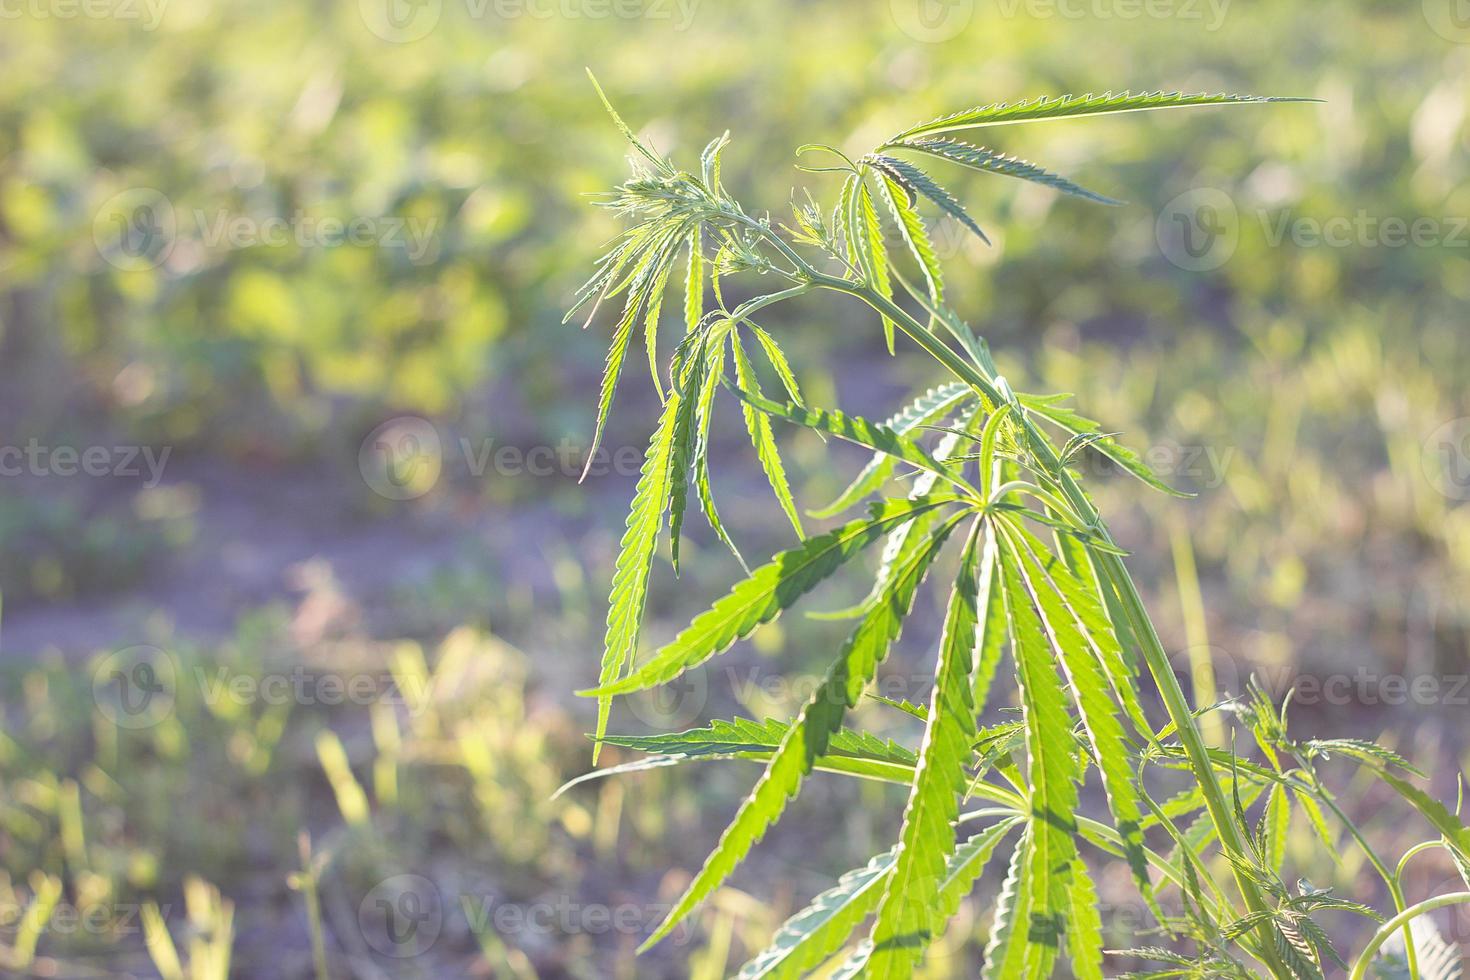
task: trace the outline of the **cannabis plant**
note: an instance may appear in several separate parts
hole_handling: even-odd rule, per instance
[[[577,297],[593,314],[621,300],[597,405],[598,439],[638,332],[663,408],[646,453],[614,572],[599,683],[594,754],[611,744],[649,756],[593,775],[710,759],[757,761],[764,769],[698,874],[642,947],[656,945],[725,882],[816,770],[901,784],[908,789],[898,841],[812,900],[739,973],[740,978],[800,976],[825,965],[831,976],[908,977],[990,863],[1003,878],[985,947],[985,977],[1103,976],[1099,899],[1084,856],[1123,862],[1155,922],[1152,941],[1114,953],[1156,967],[1138,977],[1317,977],[1343,961],[1329,938],[1339,916],[1364,916],[1380,924],[1351,975],[1448,976],[1457,969],[1432,930],[1407,926],[1428,909],[1470,900],[1470,891],[1408,906],[1396,867],[1377,854],[1318,775],[1325,759],[1351,760],[1395,791],[1426,823],[1430,838],[1412,853],[1443,847],[1470,881],[1470,834],[1455,813],[1414,785],[1409,763],[1369,741],[1297,739],[1280,709],[1253,687],[1223,705],[1189,704],[1118,549],[1078,475],[1083,454],[1100,454],[1151,488],[1170,492],[1137,454],[1059,395],[1018,393],[998,371],[987,345],[950,307],[926,212],[939,212],[984,239],[981,225],[923,166],[936,164],[1027,180],[1095,202],[1115,203],[1043,168],[972,141],[975,131],[1003,124],[1134,111],[1286,101],[1243,96],[1125,93],[985,105],[912,126],[855,159],[828,145],[801,147],[802,168],[841,180],[830,210],[808,193],[784,225],[744,208],[721,179],[726,134],[707,144],[695,169],[680,169],[608,109],[632,149],[633,174],[603,202],[628,220]],[[635,737],[607,734],[612,699],[669,683],[779,616],[866,549],[882,546],[870,595],[847,613],[856,622],[812,694],[790,720],[730,719],[695,730]],[[737,399],[758,459],[800,542],[752,570],[662,649],[639,656],[649,579],[665,530],[675,572],[691,491],[714,534],[740,558],[717,507],[708,461],[711,421],[722,387]],[[892,351],[899,336],[942,364],[953,380],[921,394],[881,423],[806,402],[778,337],[756,321],[777,305],[817,292],[853,296],[869,306]],[[908,748],[846,725],[898,636],[923,581],[946,546],[959,551],[926,703],[887,702],[923,721],[920,744]],[[829,519],[867,503],[865,513],[818,535],[806,532],[780,457],[773,419],[866,447],[873,456],[839,498],[811,515]],[[1283,882],[1284,849],[1295,820],[1306,824],[1333,858],[1343,842],[1362,849],[1394,903],[1386,924],[1372,908],[1304,882]],[[671,280],[682,280],[683,332],[664,365],[657,342]],[[1240,751],[1206,742],[1196,713],[1227,710],[1243,734]],[[1003,669],[1013,670],[1018,703],[1000,724],[979,725]],[[1157,769],[1189,774],[1189,788],[1158,799],[1144,776]],[[1078,802],[1089,779],[1107,803],[1107,820],[1085,816]],[[732,306],[724,300],[737,279],[778,285]],[[1161,724],[1145,711],[1143,677],[1149,677],[1168,716]]]

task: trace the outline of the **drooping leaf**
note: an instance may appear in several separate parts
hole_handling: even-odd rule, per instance
[[[738,396],[749,405],[765,413],[884,453],[898,460],[937,474],[953,482],[960,480],[956,471],[938,461],[914,439],[858,416],[850,416],[836,410],[812,409],[789,403],[783,405],[747,391],[737,391]]]
[[[804,404],[796,377],[783,350],[771,334],[757,325],[749,324],[760,343],[766,359],[781,381],[791,401],[799,406]]]
[[[791,492],[768,416],[757,410],[751,399],[761,399],[761,389],[740,337],[740,332],[737,328],[730,331],[730,336],[742,401],[742,410],[750,437],[762,467],[782,509],[786,514],[799,538],[805,537],[797,507]]]
[[[888,265],[889,261],[884,243],[881,223],[866,182],[859,182],[855,202],[865,253],[864,273],[868,278],[869,285],[884,297],[892,299],[893,293]],[[893,356],[895,350],[895,323],[886,316],[882,316],[881,321],[888,353]]]
[[[1040,415],[1072,434],[1095,436],[1088,446],[1102,453],[1136,478],[1155,489],[1172,496],[1186,498],[1193,495],[1172,488],[1162,481],[1135,451],[1118,442],[1113,436],[1104,434],[1098,423],[1058,404],[1055,397],[1020,395],[1019,400],[1027,409]]]
[[[584,470],[583,480],[599,448],[618,382],[622,372],[634,327],[646,310],[664,255],[663,249],[672,238],[671,233],[649,247],[630,275],[630,289],[623,314],[613,333],[613,337],[606,360],[599,395],[593,438],[587,454],[587,466]]]
[[[667,935],[722,883],[783,812],[789,799],[795,795],[818,757],[824,755],[832,735],[840,726],[847,710],[855,705],[899,634],[920,582],[958,518],[951,518],[931,535],[931,547],[919,555],[895,577],[888,602],[882,603],[859,624],[799,714],[752,791],[741,806],[696,877],[654,933],[639,948],[645,950]]]
[[[967,543],[943,625],[925,733],[903,821],[897,862],[871,933],[873,952],[869,962],[869,975],[874,978],[910,978],[928,943],[937,935],[944,922],[937,915],[945,868],[957,845],[954,823],[967,779],[965,769],[975,722],[970,677],[977,642],[980,530],[978,523]]]
[[[704,262],[701,232],[697,227],[689,237],[685,283],[685,297],[684,308],[686,333],[694,333],[698,328],[703,318],[704,288]]]
[[[874,582],[869,593],[863,600],[849,608],[827,612],[809,612],[809,618],[828,620],[857,618],[862,615],[875,603],[880,601],[894,568],[916,547],[921,546],[924,533],[936,517],[933,511],[892,528],[885,540]],[[965,435],[963,428],[969,426],[972,414],[966,412],[960,429],[946,434],[936,446],[932,455],[937,462],[944,463],[953,457],[960,440]],[[921,471],[912,482],[909,498],[913,499],[931,494],[939,477],[934,471]]]
[[[606,686],[630,668],[636,657],[647,596],[647,587],[656,542],[661,530],[670,491],[670,470],[681,402],[680,396],[673,394],[666,403],[657,429],[649,444],[617,558],[611,589],[599,686]],[[598,703],[597,736],[605,734],[612,696],[600,696]],[[594,744],[594,765],[600,751],[600,742]]]
[[[927,198],[945,212],[957,220],[988,244],[989,239],[960,203],[946,190],[924,171],[911,163],[894,157],[879,154],[872,158],[873,165],[883,173],[910,190]]]
[[[689,351],[684,364],[676,368],[675,382],[679,387],[676,393],[678,404],[675,414],[669,469],[669,526],[672,563],[675,573],[679,573],[681,529],[686,508],[690,469],[698,446],[698,402],[704,383],[704,371],[708,366],[705,348],[702,344]]]
[[[894,217],[905,243],[922,270],[929,290],[930,302],[937,306],[943,299],[943,282],[940,264],[927,230],[912,202],[906,189],[889,175],[880,172],[880,185],[884,198]]]
[[[917,427],[942,418],[972,396],[972,389],[961,383],[951,383],[930,390],[884,421],[882,426],[900,435],[909,433]],[[833,503],[823,508],[809,512],[814,518],[823,519],[834,516],[854,505],[864,497],[878,490],[894,471],[896,460],[886,452],[877,452],[853,481]]]
[[[1117,206],[1123,202],[1090,191],[1061,176],[1030,162],[976,145],[949,139],[913,139],[888,144],[888,149],[907,149],[950,161],[974,170],[1017,178],[1049,187],[1062,192],[1106,205]]]
[[[999,552],[993,524],[987,530],[985,543],[981,558],[977,602],[978,613],[976,657],[972,672],[972,701],[977,713],[984,710],[988,703],[989,694],[1009,636],[999,565]]]
[[[601,739],[604,743],[681,761],[710,760],[741,760],[767,762],[790,729],[789,723],[769,719],[761,724],[744,718],[730,721],[715,721],[707,728],[660,735],[608,735]],[[914,753],[895,743],[864,732],[842,729],[833,734],[825,754],[816,761],[814,769],[881,781],[910,784],[917,761]],[[605,774],[614,770],[598,770]]]
[[[917,500],[890,500],[873,506],[868,517],[850,522],[825,534],[813,536],[754,571],[627,678],[580,694],[599,697],[630,693],[662,684],[710,658],[789,607],[862,549],[883,536],[893,526],[920,513],[957,501],[953,495],[935,495]]]
[[[708,359],[699,394],[694,465],[694,476],[697,495],[708,524],[733,555],[744,571],[749,575],[749,568],[723,524],[714,499],[709,466],[709,435],[712,418],[713,399],[724,379],[724,363],[726,348],[723,337],[712,331],[706,355]]]

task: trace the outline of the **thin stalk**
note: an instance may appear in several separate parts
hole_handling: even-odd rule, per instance
[[[1403,912],[1406,907],[1404,895],[1398,876],[1390,871],[1354,823],[1327,792],[1319,787],[1313,795],[1322,801],[1343,824],[1360,849],[1388,887],[1397,912]],[[1410,930],[1406,926],[1404,930],[1405,954],[1411,977],[1419,977],[1417,951]],[[1296,762],[1305,772],[1311,772],[1301,757],[1293,753]]]
[[[1357,960],[1348,980],[1363,980],[1378,949],[1396,932],[1405,927],[1414,919],[1421,915],[1437,909],[1453,905],[1470,903],[1470,892],[1458,892],[1432,898],[1404,910],[1384,924],[1374,935]]]
[[[1120,557],[1100,551],[1096,556],[1102,573],[1117,591],[1137,640],[1194,771],[1220,841],[1233,856],[1247,862],[1250,856],[1212,765],[1205,742],[1137,588]],[[897,324],[904,333],[959,378],[996,404],[1008,402],[994,378],[982,374],[895,302],[865,284],[831,276],[816,270],[766,225],[748,218],[748,224],[787,258],[805,279],[816,285],[858,298]],[[1103,541],[1113,543],[1097,512],[1070,472],[1062,467],[1054,449],[1029,419],[1020,417],[1029,439],[1045,470],[1057,472],[1066,496],[1084,522],[1094,525]],[[1290,978],[1291,974],[1274,950],[1274,933],[1268,918],[1259,927],[1261,942],[1257,954],[1276,976]],[[1270,910],[1255,883],[1232,862],[1236,882],[1249,911],[1269,914]]]

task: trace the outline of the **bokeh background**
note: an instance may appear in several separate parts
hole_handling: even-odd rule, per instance
[[[330,976],[717,977],[737,968],[793,909],[891,840],[902,804],[894,789],[821,778],[692,927],[635,962],[631,952],[682,888],[757,773],[738,764],[653,771],[552,792],[590,767],[591,707],[570,694],[595,678],[611,564],[656,401],[645,376],[626,374],[600,464],[580,486],[607,329],[561,325],[561,312],[617,223],[588,199],[625,175],[625,149],[582,73],[591,66],[628,120],[681,161],[728,128],[726,181],[749,206],[784,218],[795,187],[835,188],[792,167],[795,146],[817,140],[861,151],[902,125],[982,102],[1107,89],[1223,90],[1316,97],[1322,104],[1135,115],[994,131],[994,143],[1131,203],[1105,210],[1002,179],[945,174],[995,240],[992,248],[939,223],[951,294],[1020,390],[1066,391],[1195,498],[1167,500],[1100,468],[1091,475],[1183,675],[1207,702],[1255,672],[1276,695],[1300,683],[1294,723],[1319,734],[1383,738],[1427,767],[1449,800],[1467,753],[1470,544],[1470,12],[1462,0],[1331,0],[1308,4],[1197,0],[360,0],[4,0],[0,6],[0,707],[0,968],[9,975],[213,977],[228,946],[235,976]],[[843,627],[788,614],[666,696],[619,706],[613,728],[634,733],[793,710]],[[912,350],[890,359],[872,317],[838,300],[801,301],[771,318],[814,401],[881,418],[939,375]],[[766,555],[791,541],[729,410],[715,468],[726,516],[747,555]],[[670,636],[740,571],[702,526],[691,528],[683,579],[656,568],[648,643]],[[826,503],[861,457],[787,432],[788,466],[804,506]],[[931,976],[971,976],[987,924],[987,881],[933,956]],[[1316,884],[1371,898],[1362,862],[1325,863],[1304,830],[1289,859]],[[1112,945],[1133,944],[1147,920],[1123,877],[1101,881]],[[1344,782],[1349,807],[1386,846],[1418,839],[1372,791]],[[925,628],[914,629],[890,664],[886,694],[923,697]],[[914,737],[903,716],[878,706],[861,720],[895,738]],[[812,601],[830,609],[864,590],[857,573]],[[1416,884],[1425,895],[1454,874],[1426,859]],[[175,975],[158,936],[167,931],[184,963]],[[1470,943],[1470,921],[1443,919],[1451,938]]]

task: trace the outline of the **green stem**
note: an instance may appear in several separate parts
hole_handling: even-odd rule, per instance
[[[1207,747],[1136,586],[1119,556],[1095,551],[1101,571],[1119,595],[1130,624],[1201,787],[1210,816],[1222,844],[1235,858],[1249,862],[1250,856],[1210,760]],[[994,379],[981,373],[898,305],[866,284],[826,275],[815,269],[768,227],[753,220],[749,222],[813,284],[859,298],[898,325],[901,330],[959,378],[996,404],[1009,402]],[[1095,525],[1103,539],[1111,543],[1111,537],[1098,520],[1098,513],[1070,472],[1062,467],[1054,449],[1029,419],[1019,418],[1044,469],[1057,473],[1066,496],[1084,522]],[[1277,977],[1292,976],[1275,952],[1275,934],[1268,919],[1259,925],[1260,947],[1257,954]],[[1264,913],[1270,910],[1255,882],[1232,862],[1237,885],[1249,911]]]
[[[1378,949],[1396,932],[1406,927],[1414,919],[1423,914],[1447,906],[1470,903],[1470,892],[1460,892],[1435,897],[1415,905],[1401,912],[1380,927],[1358,958],[1348,980],[1363,980]]]
[[[1398,876],[1390,872],[1379,856],[1353,822],[1325,790],[1318,785],[1313,795],[1325,803],[1335,816],[1342,822],[1369,862],[1375,869],[1388,887],[1397,912],[1405,912],[1405,899]],[[1405,954],[1411,977],[1419,977],[1417,950],[1410,932],[1406,926],[1404,930]],[[1315,774],[1300,756],[1292,753],[1301,770],[1312,774],[1312,783],[1317,783]]]

